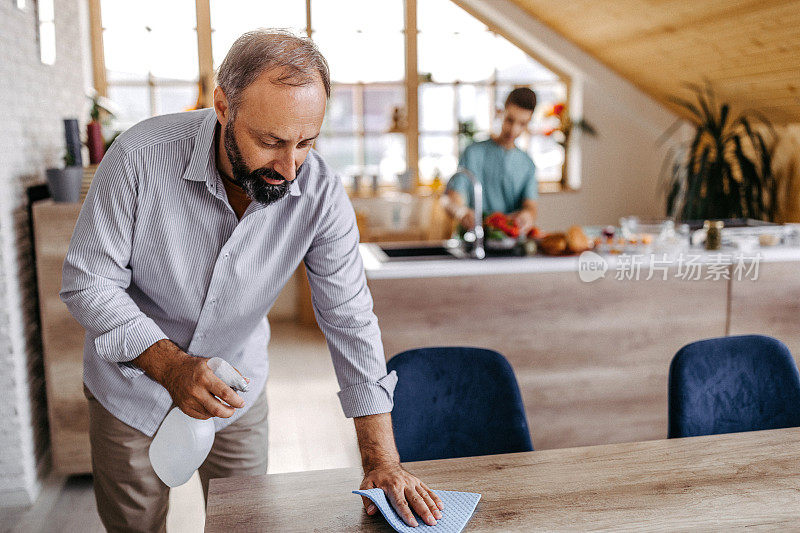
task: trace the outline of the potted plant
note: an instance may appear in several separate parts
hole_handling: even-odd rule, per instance
[[[463,153],[464,149],[471,144],[475,142],[475,138],[477,130],[473,119],[468,119],[458,121],[458,133],[459,153]]]
[[[746,112],[733,117],[728,103],[717,104],[716,96],[709,83],[704,86],[687,85],[694,93],[697,103],[674,97],[672,101],[686,110],[695,129],[691,142],[678,144],[669,150],[665,160],[662,175],[662,182],[666,190],[666,214],[678,220],[749,218],[772,221],[777,213],[777,182],[772,171],[771,143],[775,138],[774,129],[767,119],[753,112]],[[660,142],[670,139],[682,124],[680,119],[664,133]]]
[[[66,150],[64,158],[65,168],[50,168],[46,169],[46,174],[49,190],[52,197],[55,202],[79,202],[83,175],[83,167],[76,164],[75,158],[69,150]]]

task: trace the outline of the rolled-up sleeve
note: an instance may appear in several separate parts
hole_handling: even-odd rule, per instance
[[[156,342],[167,337],[156,323],[142,312],[126,291],[131,281],[130,260],[137,201],[137,180],[131,165],[119,142],[115,142],[100,164],[79,215],[63,267],[60,297],[75,318],[93,338],[96,353],[101,359],[118,364],[121,372],[130,378],[142,374],[142,370],[128,363]]]
[[[372,298],[366,283],[362,261],[358,250],[359,238],[354,211],[341,183],[337,177],[314,238],[304,260],[308,276],[316,319],[326,338],[340,389],[338,396],[346,417],[358,417],[392,411],[394,390],[397,380],[396,372],[387,373],[382,343],[377,319],[372,309]]]

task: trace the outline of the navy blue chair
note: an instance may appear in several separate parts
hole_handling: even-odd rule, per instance
[[[740,432],[800,426],[800,376],[793,357],[786,346],[774,338],[757,335],[744,335],[709,339],[695,342],[683,347],[674,357],[670,366],[668,391],[669,397],[669,438]]]
[[[529,451],[533,450],[524,408],[515,375],[508,361],[500,354],[491,350],[468,347],[432,347],[409,350],[401,353],[388,360],[387,369],[397,371],[398,381],[394,394],[394,406],[392,417],[395,439],[402,462]]]

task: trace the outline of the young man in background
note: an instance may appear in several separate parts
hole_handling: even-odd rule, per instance
[[[537,212],[538,184],[535,173],[535,165],[527,153],[514,145],[521,134],[526,131],[532,118],[536,103],[535,93],[530,88],[518,88],[511,91],[505,101],[501,130],[488,140],[472,144],[465,149],[459,160],[459,166],[470,170],[483,187],[483,210],[488,213],[499,212],[510,215],[523,235],[534,226]],[[473,190],[472,183],[464,173],[458,173],[448,182],[446,208],[450,215],[465,228],[472,227],[475,220]]]

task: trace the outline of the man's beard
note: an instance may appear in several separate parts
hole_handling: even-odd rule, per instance
[[[237,144],[233,131],[233,121],[230,121],[225,128],[224,139],[225,150],[232,166],[233,181],[253,200],[264,205],[268,205],[284,197],[289,190],[290,183],[279,173],[273,169],[263,168],[251,171],[247,166]],[[279,184],[275,185],[265,182],[264,178],[275,180],[284,180]]]

